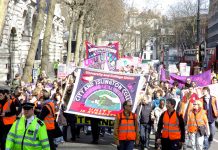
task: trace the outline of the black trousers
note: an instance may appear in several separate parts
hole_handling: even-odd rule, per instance
[[[180,141],[181,140],[173,140],[162,138],[161,140],[162,150],[179,150],[181,148]]]
[[[1,143],[1,150],[5,150],[5,147],[7,135],[9,132],[12,125],[2,125],[2,129],[1,127],[2,132]]]
[[[54,135],[54,132],[56,131],[52,130],[47,130],[49,143],[50,145],[50,149],[52,150],[56,150],[56,147],[54,143],[54,137],[53,139]]]
[[[73,114],[68,114],[64,113],[64,115],[67,120],[67,122],[70,127],[71,131],[71,136],[72,134],[71,140],[74,140],[72,141],[76,140],[76,116]]]
[[[100,129],[99,125],[100,119],[95,118],[91,118],[91,130],[92,134],[93,142],[97,142],[99,139]]]

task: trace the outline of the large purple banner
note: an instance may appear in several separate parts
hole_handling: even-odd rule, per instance
[[[135,75],[123,74],[112,72],[104,72],[104,71],[85,68],[81,68],[78,72],[72,95],[68,104],[67,111],[69,113],[76,114],[84,116],[99,118],[106,119],[114,119],[115,116],[123,110],[122,106],[123,102],[128,100],[132,101],[133,105],[133,113],[137,106],[137,97],[142,87],[143,78],[141,78],[141,75]]]
[[[184,86],[185,82],[186,84],[186,79],[188,78],[192,79],[190,80],[196,82],[198,86],[206,86],[210,84],[211,84],[211,70],[209,70],[204,72],[203,73],[191,76],[181,76],[174,74],[170,74],[170,78],[169,82],[172,84],[175,81],[179,82],[180,86]],[[166,73],[164,69],[162,69],[161,72],[161,79],[162,81],[166,81],[167,80],[165,74]]]

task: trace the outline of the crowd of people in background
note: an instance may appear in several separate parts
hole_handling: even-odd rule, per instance
[[[171,149],[173,145],[177,145],[186,149],[188,144],[190,144],[193,150],[200,149],[208,150],[213,141],[213,138],[215,134],[215,121],[218,116],[216,98],[210,95],[210,90],[207,86],[203,88],[203,97],[198,97],[195,91],[197,83],[188,78],[184,87],[180,89],[178,82],[174,82],[172,86],[168,81],[161,81],[159,80],[157,71],[154,69],[149,72],[151,76],[149,82],[146,82],[143,88],[144,92],[141,96],[136,111],[137,116],[131,115],[132,119],[137,119],[137,125],[133,123],[135,125],[134,129],[139,131],[135,134],[131,134],[134,138],[129,140],[132,142],[130,144],[124,135],[119,135],[119,131],[121,130],[119,121],[121,116],[117,116],[114,129],[115,141],[119,148],[120,149],[126,149],[125,146],[130,145],[131,149],[134,143],[132,141],[136,140],[136,144],[140,143],[141,149],[150,148],[150,134],[155,134],[155,149]],[[69,101],[73,89],[76,76],[75,72],[70,75],[60,82],[56,80],[52,81],[48,76],[45,71],[41,71],[38,80],[35,84],[27,84],[21,81],[21,76],[17,74],[12,82],[11,89],[0,89],[0,106],[1,116],[0,127],[1,149],[4,150],[7,142],[5,142],[11,138],[7,136],[16,119],[21,118],[25,110],[24,107],[30,103],[34,104],[34,113],[36,117],[43,121],[46,127],[50,149],[55,150],[59,143],[66,141],[68,141],[67,132],[67,128],[70,127],[71,135],[71,141],[75,141],[80,135],[81,126],[76,126],[76,116],[73,114],[68,114],[64,112]],[[166,128],[165,121],[169,121],[172,116],[175,120],[179,120],[178,127],[181,133],[172,139],[165,133]],[[99,136],[101,132],[105,132],[104,130],[100,130],[98,124],[100,120],[95,118],[90,118],[92,130],[92,139],[91,143],[98,144]],[[142,68],[137,68],[133,66],[129,66],[121,69],[120,72],[131,73],[139,73],[143,74]],[[126,109],[127,115],[131,110],[131,105],[128,101],[123,106],[124,112]],[[217,83],[217,78],[212,76],[211,84]],[[201,126],[205,132],[201,134],[198,130],[198,126]],[[57,128],[60,128],[61,133],[57,134]],[[185,94],[181,91],[185,89]],[[170,115],[166,113],[170,111]],[[125,125],[125,121],[121,123]],[[184,128],[184,133],[183,130],[182,125]]]
[[[198,87],[197,83],[193,81],[188,77],[184,86],[180,87],[178,82],[176,80],[172,85],[167,81],[161,81],[158,77],[158,72],[154,69],[150,71],[151,78],[148,83],[145,83],[144,88],[144,92],[141,97],[136,111],[139,126],[135,133],[139,132],[140,138],[140,150],[145,148],[150,149],[150,134],[155,134],[155,149],[160,150],[160,149],[165,150],[187,149],[188,145],[194,150],[208,150],[212,144],[215,133],[215,122],[218,116],[217,99],[211,95],[209,87],[204,87],[202,91],[202,97],[198,97],[197,91],[196,90]],[[139,69],[134,69],[134,66],[128,66],[125,68],[121,68],[120,72],[131,73],[144,73]],[[125,137],[124,141],[129,141],[124,144],[131,146],[127,146],[126,149],[132,149],[132,141]],[[212,72],[211,80],[211,84],[217,84],[217,78]],[[126,114],[125,108],[124,110],[124,114],[127,120],[132,114]],[[131,132],[126,129],[126,137],[128,137],[128,133]],[[115,133],[115,143],[117,143],[117,136]],[[137,143],[137,136],[134,140],[136,140],[135,143]],[[123,139],[119,142],[122,143]]]

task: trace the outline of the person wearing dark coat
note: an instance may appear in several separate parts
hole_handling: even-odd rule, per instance
[[[145,96],[140,104],[137,108],[136,112],[139,117],[139,121],[140,129],[140,137],[141,145],[140,143],[141,150],[144,150],[145,146],[147,149],[151,147],[149,147],[150,137],[151,127],[152,123],[151,118],[152,104],[148,97]]]

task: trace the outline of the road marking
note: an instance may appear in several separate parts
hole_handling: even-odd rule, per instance
[[[218,140],[214,139],[212,140],[218,143]]]

